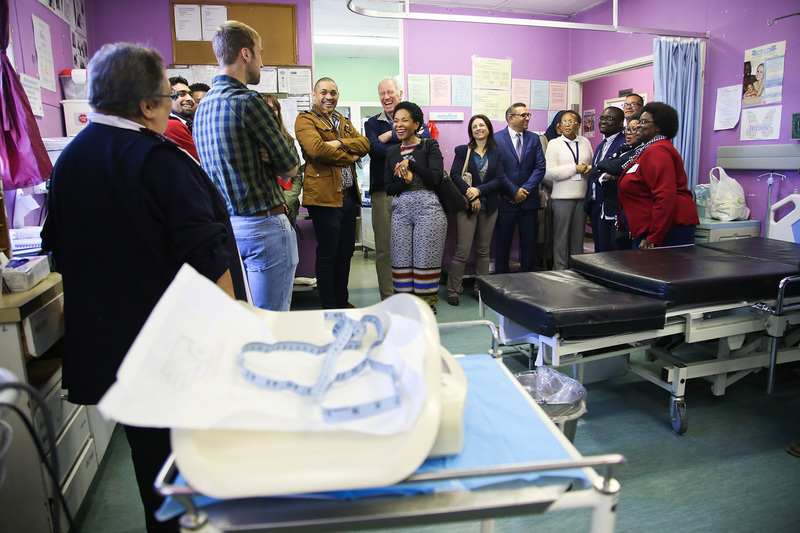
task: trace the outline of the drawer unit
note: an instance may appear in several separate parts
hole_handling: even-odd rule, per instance
[[[62,492],[68,508],[73,517],[77,514],[91,484],[93,478],[98,468],[98,464],[95,451],[94,440],[90,439],[84,447],[76,464],[70,472],[68,477],[62,487]],[[62,512],[61,519],[61,531],[67,531],[68,527],[66,519]]]
[[[82,405],[73,418],[68,422],[67,426],[59,438],[56,443],[56,447],[59,463],[59,471],[58,473],[59,483],[64,483],[72,468],[91,436],[90,427],[87,412],[85,407]]]
[[[61,435],[65,427],[79,407],[78,405],[70,403],[64,398],[66,391],[61,388],[59,382],[45,397],[45,403],[49,409],[53,418],[54,428],[57,439]],[[35,424],[38,434],[43,440],[45,452],[49,452],[49,445],[46,435],[46,425],[43,411],[38,405],[34,409],[34,416]]]
[[[63,299],[63,293],[57,296],[22,320],[22,330],[25,342],[26,355],[36,357],[40,356],[54,344],[64,334]]]
[[[700,218],[700,223],[697,227],[695,233],[695,243],[702,243],[717,242],[734,239],[743,238],[756,237],[760,235],[761,226],[761,222],[756,220],[735,221],[725,222],[712,219]]]

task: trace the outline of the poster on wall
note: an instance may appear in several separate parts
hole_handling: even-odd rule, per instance
[[[420,106],[430,106],[430,88],[429,75],[425,74],[409,74],[407,81],[407,93],[408,100],[416,103]]]
[[[527,79],[512,79],[511,92],[511,103],[524,103],[529,107],[529,99],[531,92],[531,80]]]
[[[511,87],[511,60],[506,60],[483,58],[472,56],[472,65],[473,89],[482,89],[510,91]]]
[[[750,107],[771,104],[781,104],[784,72],[784,65],[786,41],[781,41],[745,51],[742,88],[742,107]]]
[[[32,111],[35,116],[43,117],[44,115],[39,80],[32,76],[21,73],[19,76],[21,83],[31,106]]]
[[[779,139],[782,106],[768,106],[759,108],[743,109],[742,111],[740,133],[740,140],[744,141],[765,140],[770,140]]]
[[[62,19],[69,25],[71,29],[74,29],[75,23],[74,0],[63,0]]]
[[[46,23],[34,15],[31,15],[33,24],[35,49],[36,49],[39,79],[41,88],[56,92],[55,70],[53,57],[51,40],[50,25]]]
[[[472,84],[471,76],[457,75],[451,75],[451,99],[452,97],[451,105],[454,106],[470,107],[472,104],[471,98]]]
[[[595,108],[590,110],[584,110],[583,115],[583,136],[590,138],[595,138]]]
[[[74,28],[77,33],[86,39],[87,34],[86,25],[85,4],[85,0],[73,0],[74,10]]]
[[[493,121],[505,121],[505,113],[510,104],[510,91],[480,90],[473,89],[472,102],[473,100],[472,115],[483,114]]]
[[[529,109],[534,110],[542,110],[544,111],[549,110],[549,88],[550,84],[549,81],[543,80],[531,80],[531,84]]]
[[[451,82],[450,75],[438,75],[430,74],[430,106],[451,106]]]
[[[549,87],[549,110],[562,110],[567,108],[567,90],[568,86],[566,82],[550,82]]]
[[[73,68],[80,69],[85,69],[88,62],[88,43],[86,37],[79,34],[75,31],[71,31],[72,50],[73,62]]]

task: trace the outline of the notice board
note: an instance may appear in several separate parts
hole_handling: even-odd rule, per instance
[[[292,4],[276,4],[221,2],[216,1],[202,2],[187,0],[171,0],[172,38],[174,63],[188,65],[216,65],[217,61],[214,54],[211,41],[178,41],[176,37],[175,22],[175,5],[204,5],[225,6],[227,10],[227,19],[243,22],[255,29],[262,39],[262,62],[267,65],[293,66],[298,64],[297,24],[296,19],[296,6]]]

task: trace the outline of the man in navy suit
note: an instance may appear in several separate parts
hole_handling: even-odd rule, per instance
[[[596,252],[608,251],[622,248],[616,244],[614,238],[616,231],[616,219],[618,215],[617,182],[617,177],[608,175],[596,169],[598,162],[610,157],[625,143],[625,137],[623,131],[625,117],[622,110],[616,107],[607,107],[598,119],[599,131],[604,135],[604,139],[597,148],[595,152],[589,177],[589,183],[584,204],[584,209],[590,217]]]
[[[515,103],[506,110],[507,127],[496,134],[495,139],[503,158],[504,174],[504,185],[501,190],[497,226],[495,269],[497,273],[509,273],[509,255],[515,227],[519,227],[520,271],[531,271],[535,269],[538,232],[539,186],[545,174],[546,164],[538,136],[528,131],[528,124],[531,116],[525,103]]]

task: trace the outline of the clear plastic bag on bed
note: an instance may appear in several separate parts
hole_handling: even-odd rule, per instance
[[[515,376],[526,391],[530,394],[534,401],[540,404],[553,422],[558,423],[577,418],[586,412],[583,400],[587,391],[580,382],[546,366],[539,366],[536,370],[519,373]]]

